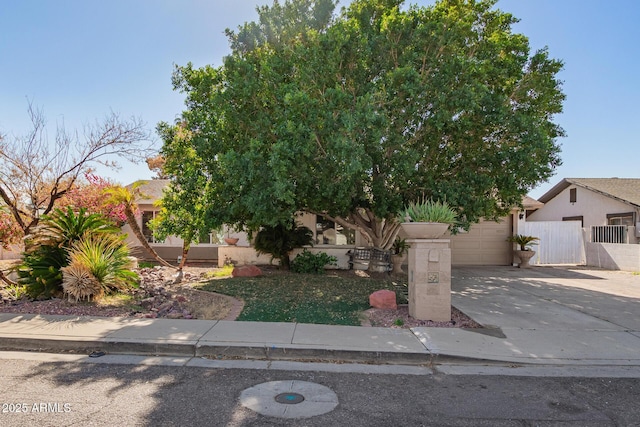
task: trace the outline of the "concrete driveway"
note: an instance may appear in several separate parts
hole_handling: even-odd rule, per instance
[[[527,269],[508,267],[461,267],[452,269],[452,288],[454,305],[484,325],[492,325],[503,328],[570,330],[640,330],[640,276],[628,272],[597,270],[592,270],[580,267],[534,267]]]
[[[414,328],[415,332],[427,347],[440,354],[464,356],[476,354],[483,359],[533,363],[564,363],[568,361],[584,364],[602,364],[621,363],[640,366],[640,276],[628,272],[593,270],[580,267],[533,267],[529,270],[510,267],[454,267],[452,271],[452,304],[489,329],[482,330],[443,330]]]

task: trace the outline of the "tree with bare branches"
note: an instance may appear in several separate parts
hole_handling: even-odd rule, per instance
[[[49,141],[43,112],[29,104],[28,110],[32,125],[30,132],[22,137],[0,137],[0,200],[12,217],[24,236],[28,236],[38,224],[41,216],[49,213],[54,207],[56,202],[71,190],[78,179],[98,163],[111,167],[117,167],[114,157],[122,157],[135,162],[143,160],[151,154],[150,135],[143,122],[138,118],[123,119],[113,112],[100,121],[85,126],[81,138],[77,131],[70,133],[61,126],[57,128],[54,141]]]

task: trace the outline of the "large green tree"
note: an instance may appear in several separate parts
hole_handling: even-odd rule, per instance
[[[531,53],[527,37],[511,32],[516,18],[495,8],[495,1],[443,0],[430,7],[404,7],[401,0],[355,0],[337,16],[331,0],[293,0],[259,8],[259,20],[227,32],[232,50],[221,67],[178,67],[174,74],[174,87],[186,94],[186,109],[177,125],[160,124],[168,175],[174,179],[173,189],[198,187],[205,220],[211,228],[227,223],[248,228],[286,223],[296,211],[320,213],[340,224],[360,231],[376,247],[390,248],[398,231],[397,213],[406,202],[423,197],[444,200],[457,209],[463,225],[504,215],[535,185],[550,177],[560,162],[557,140],[564,132],[552,119],[562,111],[563,94],[557,75],[563,64],[549,57],[545,49]],[[189,129],[190,138],[175,138],[177,127]]]

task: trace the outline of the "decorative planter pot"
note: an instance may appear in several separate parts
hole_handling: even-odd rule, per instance
[[[229,244],[227,245],[235,246],[239,240],[239,238],[233,238],[227,237],[229,238],[224,238],[225,243]]]
[[[449,225],[445,223],[416,222],[415,222],[405,222],[400,224],[408,239],[436,239],[441,238],[445,234],[449,227]]]
[[[530,266],[529,262],[531,258],[535,255],[536,251],[527,251],[518,250],[514,251],[515,255],[520,259],[519,268],[529,268]]]
[[[406,254],[402,254],[404,255],[393,255],[391,259],[392,259],[393,268],[392,273],[397,274],[404,274],[404,271],[402,270],[402,266],[404,262],[406,259]]]

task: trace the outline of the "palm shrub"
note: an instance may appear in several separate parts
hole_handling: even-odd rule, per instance
[[[101,214],[96,213],[88,214],[86,208],[80,208],[76,213],[70,206],[65,210],[59,209],[55,209],[51,215],[43,217],[42,222],[42,226],[38,228],[32,242],[39,246],[47,245],[68,248],[75,242],[79,240],[87,233],[93,234],[102,233],[117,233],[120,231],[111,220]]]
[[[35,230],[33,235],[28,238],[26,243],[27,249],[23,255],[23,261],[18,270],[20,284],[26,285],[28,294],[32,297],[47,298],[61,293],[63,277],[61,269],[69,264],[69,251],[72,245],[84,236],[100,234],[105,235],[119,233],[119,229],[107,218],[100,214],[89,214],[83,207],[76,212],[69,206],[66,210],[55,209],[51,215],[43,216],[40,226]]]
[[[510,242],[516,243],[520,248],[521,251],[528,251],[532,250],[532,245],[537,245],[538,237],[518,234],[511,236],[506,239]]]
[[[62,285],[65,293],[78,299],[96,299],[107,293],[128,288],[136,284],[139,276],[131,270],[133,264],[129,256],[129,251],[122,235],[106,234],[87,235],[72,245],[69,252],[70,265],[62,268],[63,278]]]
[[[20,284],[25,285],[28,295],[32,297],[49,298],[61,292],[62,274],[60,269],[68,264],[67,254],[66,249],[58,246],[43,245],[35,248],[30,252],[24,254],[22,263],[17,270]]]
[[[293,219],[286,225],[279,224],[275,226],[265,226],[258,232],[255,239],[254,246],[258,254],[270,254],[272,259],[278,259],[280,263],[281,268],[289,270],[290,266],[290,260],[289,256],[293,249],[313,244],[313,232],[307,227],[297,225]]]

